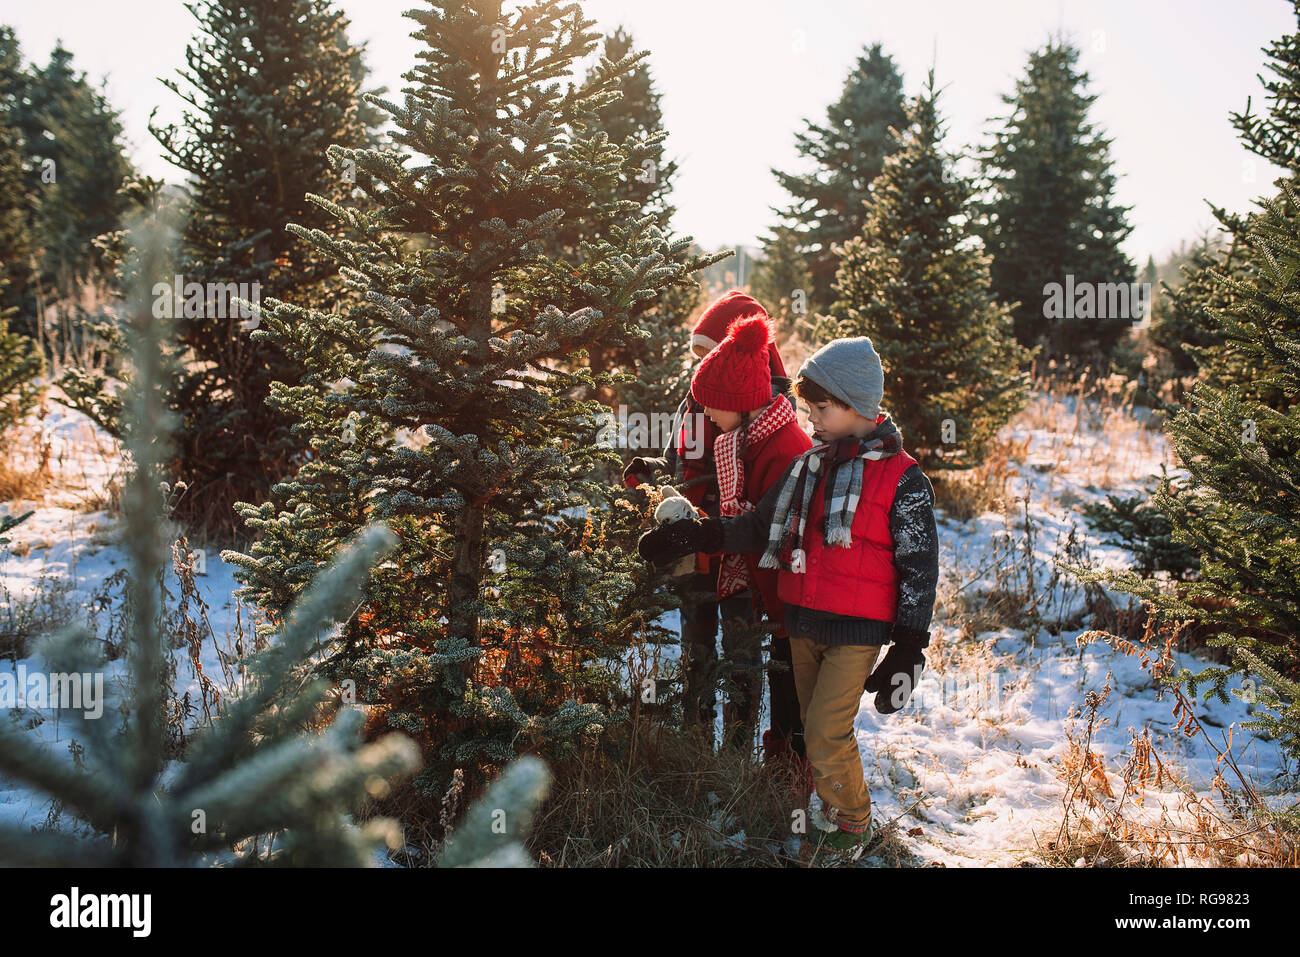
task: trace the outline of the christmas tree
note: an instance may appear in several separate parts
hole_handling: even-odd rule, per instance
[[[82,413],[110,435],[121,438],[123,434],[122,411],[123,397],[131,391],[131,374],[120,317],[115,304],[99,315],[85,317],[82,324],[86,334],[96,340],[100,351],[92,363],[67,366],[58,379],[58,386],[66,397],[66,404]],[[179,222],[182,218],[183,204],[180,197],[167,189],[163,181],[145,176],[133,176],[121,189],[135,219],[151,219],[161,222]],[[95,243],[102,250],[106,264],[112,271],[111,287],[120,291],[132,289],[132,279],[126,271],[130,262],[129,229],[117,229],[96,238]],[[173,342],[164,345],[172,354],[177,350]],[[164,280],[163,285],[170,288],[170,283]]]
[[[19,422],[36,405],[40,392],[38,380],[44,370],[44,364],[32,340],[9,330],[9,318],[14,310],[10,309],[0,313],[0,437]],[[0,281],[0,293],[4,292],[4,283]]]
[[[852,336],[869,336],[880,355],[885,374],[885,401],[901,413],[910,451],[925,469],[968,468],[979,463],[996,431],[1026,404],[1028,377],[1019,370],[1029,355],[1014,342],[1007,308],[991,298],[987,257],[972,243],[967,228],[973,187],[954,171],[952,158],[941,149],[943,131],[932,70],[925,90],[911,106],[897,149],[890,154],[872,188],[873,198],[862,234],[845,244],[835,286],[838,298],[816,328],[817,342]]]
[[[361,607],[345,628],[346,649],[324,665],[337,680],[351,679],[374,710],[376,727],[399,726],[422,741],[428,765],[418,782],[427,794],[441,794],[456,767],[478,782],[522,750],[562,756],[607,726],[625,691],[603,665],[655,632],[641,602],[648,576],[632,547],[647,505],[588,477],[618,461],[598,440],[604,406],[577,397],[602,382],[580,364],[590,342],[631,342],[637,313],[703,264],[630,199],[611,203],[601,189],[628,168],[627,152],[589,122],[593,111],[612,99],[626,64],[603,63],[581,82],[562,82],[599,39],[576,5],[548,0],[507,12],[500,1],[447,0],[409,12],[422,46],[400,103],[374,98],[395,123],[394,149],[329,147],[335,169],[354,164],[371,207],[313,199],[348,228],[344,237],[294,226],[290,230],[334,260],[365,306],[329,312],[282,300],[265,300],[254,339],[273,340],[307,367],[301,384],[275,383],[271,401],[312,445],[312,458],[266,502],[241,504],[241,514],[263,536],[247,554],[228,552],[248,593],[275,622],[312,573],[354,530],[375,519],[391,525],[401,544],[372,578]],[[609,223],[607,233],[586,238],[573,255],[548,253],[565,223],[590,217]]]
[[[574,122],[585,124],[591,132],[602,132],[624,151],[624,164],[617,176],[598,182],[588,215],[566,218],[556,231],[552,246],[557,257],[578,260],[582,242],[608,234],[620,217],[653,215],[658,228],[668,234],[675,210],[669,199],[678,164],[665,156],[662,108],[645,52],[635,53],[632,36],[620,27],[603,39],[602,66],[587,70],[588,81],[595,79],[598,68],[618,71],[617,98],[594,105],[588,118]],[[589,342],[585,364],[596,378],[611,372],[611,385],[596,389],[596,396],[612,405],[621,402],[625,409],[644,413],[675,408],[689,380],[689,358],[684,323],[699,300],[699,283],[692,279],[665,289],[660,296],[639,305],[633,313],[635,333],[621,344],[615,340]]]
[[[0,314],[16,315],[24,303],[24,293],[31,280],[34,260],[34,253],[30,219],[30,198],[27,194],[23,164],[23,147],[22,134],[13,117],[14,107],[23,90],[21,60],[17,42],[10,28],[0,26]],[[30,322],[23,324],[30,328]]]
[[[171,476],[189,486],[176,511],[193,529],[210,533],[237,531],[234,501],[265,498],[276,481],[292,472],[306,448],[290,431],[291,419],[266,403],[272,381],[297,381],[302,366],[267,340],[251,340],[252,310],[236,307],[236,297],[253,303],[266,298],[314,297],[323,310],[337,293],[336,264],[286,231],[287,224],[337,232],[336,220],[306,198],[309,191],[338,202],[354,190],[356,174],[350,167],[332,168],[323,154],[332,143],[348,149],[367,145],[371,138],[358,111],[361,50],[347,42],[348,22],[332,4],[321,0],[204,0],[186,5],[198,22],[198,33],[186,49],[187,68],[165,84],[189,105],[181,125],[150,126],[168,160],[188,174],[189,217],[182,237],[181,286],[171,298],[185,365],[174,395],[181,421]]]
[[[1235,244],[1222,250],[1205,236],[1192,247],[1188,261],[1179,268],[1185,280],[1173,290],[1166,283],[1153,307],[1150,331],[1151,341],[1170,356],[1174,375],[1183,378],[1194,377],[1205,358],[1198,361],[1198,356],[1218,352],[1224,343],[1213,322],[1206,314],[1208,308],[1222,309],[1230,304],[1222,298],[1227,291],[1212,278],[1215,272],[1241,275],[1241,258]]]
[[[301,670],[335,623],[350,611],[369,566],[394,544],[392,534],[381,528],[367,528],[294,608],[268,648],[245,661],[251,678],[213,726],[198,729],[178,766],[165,761],[162,689],[172,637],[160,625],[161,558],[168,553],[159,490],[168,432],[174,423],[164,392],[172,377],[166,366],[168,323],[153,318],[151,284],[169,266],[162,231],[144,228],[139,236],[140,260],[130,272],[137,278],[128,326],[136,375],[125,415],[129,449],[135,467],[124,493],[125,542],[130,568],[128,599],[132,614],[127,665],[132,691],[125,701],[110,701],[99,714],[63,700],[59,712],[77,747],[71,759],[37,744],[20,725],[6,721],[0,729],[0,772],[48,796],[90,829],[89,836],[7,823],[0,825],[0,860],[11,866],[176,866],[255,862],[308,866],[363,866],[371,863],[371,848],[379,839],[399,847],[401,837],[391,821],[376,819],[360,829],[344,816],[393,777],[411,772],[419,761],[416,746],[396,734],[364,747],[357,736],[361,716],[354,708],[341,713],[320,734],[303,726],[320,723],[337,697],[319,680],[302,687]],[[75,627],[45,640],[41,652],[51,674],[89,679],[104,669],[100,645],[93,636]],[[109,715],[126,715],[120,732]]]
[[[24,197],[33,247],[31,269],[8,263],[18,302],[17,328],[40,339],[37,318],[47,306],[56,305],[67,314],[71,338],[80,335],[78,328],[86,313],[80,307],[84,287],[105,288],[113,270],[94,238],[120,228],[129,204],[120,189],[133,172],[125,153],[118,113],[110,107],[103,93],[72,67],[72,53],[57,44],[45,66],[15,71],[18,49],[11,35],[0,39],[0,61],[7,61],[0,74],[9,94],[9,118],[19,132],[25,180]]]
[[[11,123],[8,103],[0,98],[0,261],[6,264],[5,271],[0,272],[0,435],[22,418],[35,404],[39,392],[36,381],[43,371],[43,359],[31,339],[10,331],[10,321],[18,310],[16,306],[6,306],[10,289],[10,270],[21,269],[30,255],[18,131]],[[0,46],[6,38],[0,35]]]
[[[1097,133],[1086,115],[1097,95],[1087,93],[1088,73],[1077,71],[1078,49],[1065,41],[1053,40],[1030,55],[1025,76],[1016,82],[1015,94],[1001,97],[1011,110],[990,147],[981,155],[990,196],[978,206],[979,233],[992,257],[993,295],[1012,306],[1016,338],[1026,348],[1045,343],[1043,358],[1105,363],[1115,344],[1141,316],[1129,296],[1137,271],[1119,247],[1132,229],[1125,219],[1128,208],[1116,205],[1113,195],[1116,180],[1109,155],[1109,140]],[[1060,293],[1054,297],[1044,290],[1050,287]]]
[[[1169,682],[1186,682],[1193,696],[1204,682],[1219,699],[1227,702],[1227,681],[1236,674],[1249,678],[1241,693],[1265,707],[1241,727],[1265,729],[1293,757],[1300,757],[1300,714],[1292,691],[1300,672],[1300,414],[1300,280],[1300,181],[1296,155],[1279,131],[1300,136],[1300,39],[1291,33],[1270,46],[1271,68],[1283,80],[1269,85],[1269,115],[1234,114],[1234,122],[1248,146],[1288,164],[1287,174],[1274,182],[1279,193],[1260,202],[1258,210],[1242,218],[1220,217],[1224,228],[1234,235],[1242,270],[1228,270],[1226,263],[1208,266],[1204,314],[1224,343],[1218,350],[1204,353],[1213,374],[1198,383],[1168,425],[1171,441],[1190,479],[1175,490],[1168,479],[1160,481],[1154,504],[1171,519],[1173,539],[1189,546],[1200,556],[1199,578],[1168,589],[1159,580],[1145,581],[1133,573],[1109,573],[1072,568],[1085,581],[1104,580],[1147,601],[1162,628],[1187,620],[1208,636],[1207,645],[1228,649],[1229,667],[1211,665],[1194,673],[1186,668],[1168,676]],[[1250,370],[1251,382],[1241,382],[1235,370]]]
[[[784,225],[776,225],[763,240],[764,256],[756,268],[750,284],[753,296],[763,304],[779,328],[793,332],[807,319],[809,312],[809,299],[813,290],[813,282],[808,260],[803,251],[805,244],[796,228]]]
[[[783,188],[792,194],[794,202],[787,210],[773,210],[782,216],[784,224],[792,228],[812,279],[808,312],[824,311],[834,297],[832,287],[839,260],[832,247],[860,234],[866,219],[864,202],[870,198],[872,184],[896,142],[890,130],[900,128],[906,121],[902,79],[892,59],[878,43],[866,48],[845,81],[840,98],[828,108],[824,124],[805,121],[806,129],[796,136],[796,152],[813,163],[812,170],[801,175],[773,170]],[[775,231],[764,244],[764,257],[775,262],[781,254],[776,245],[784,235]],[[785,290],[776,299],[792,297],[792,290]]]

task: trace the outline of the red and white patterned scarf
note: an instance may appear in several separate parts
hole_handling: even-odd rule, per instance
[[[734,517],[753,510],[755,506],[744,498],[745,479],[744,464],[738,453],[740,437],[747,427],[738,427],[718,436],[714,444],[714,459],[720,496],[720,513],[722,517]],[[777,396],[747,425],[748,435],[747,446],[751,447],[765,439],[787,424],[798,421],[790,403],[784,396]],[[722,599],[753,585],[744,556],[739,554],[726,554],[722,560],[718,580],[718,598]]]

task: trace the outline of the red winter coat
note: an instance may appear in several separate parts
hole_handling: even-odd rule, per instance
[[[904,450],[885,459],[864,461],[862,493],[851,526],[852,540],[850,547],[824,546],[822,524],[825,507],[824,483],[819,483],[811,502],[803,536],[806,570],[801,575],[784,570],[779,571],[778,592],[780,600],[792,605],[848,616],[895,622],[898,593],[898,573],[893,561],[894,543],[890,529],[889,514],[901,475],[916,460]]]
[[[762,440],[748,444],[743,461],[745,480],[745,499],[755,506],[796,458],[812,447],[812,441],[799,427],[797,421],[791,421]],[[751,580],[755,582],[764,607],[772,621],[783,626],[784,606],[778,595],[778,570],[758,567],[759,554],[746,554],[745,558]]]

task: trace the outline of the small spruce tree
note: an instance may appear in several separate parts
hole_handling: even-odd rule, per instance
[[[1300,677],[1300,419],[1300,184],[1297,156],[1280,131],[1300,137],[1300,29],[1269,46],[1270,67],[1282,80],[1269,85],[1269,115],[1233,114],[1244,140],[1288,164],[1287,175],[1275,181],[1278,194],[1260,202],[1258,211],[1222,225],[1237,238],[1242,273],[1210,265],[1205,314],[1223,340],[1222,348],[1204,352],[1210,366],[1228,370],[1217,382],[1213,374],[1199,381],[1167,426],[1177,457],[1190,474],[1186,486],[1175,489],[1163,478],[1153,501],[1172,523],[1172,537],[1200,555],[1199,577],[1172,587],[1129,573],[1065,566],[1086,582],[1104,580],[1116,588],[1144,599],[1162,629],[1187,620],[1208,634],[1207,645],[1228,650],[1228,667],[1183,668],[1165,680],[1186,685],[1193,696],[1202,684],[1226,704],[1229,679],[1242,675],[1252,683],[1232,691],[1265,706],[1241,727],[1262,729],[1276,738],[1291,759],[1300,759],[1300,714],[1294,700],[1295,681]],[[1294,805],[1281,815],[1300,827],[1300,813]],[[1250,369],[1250,381],[1244,384],[1233,370]]]
[[[873,199],[862,234],[845,244],[835,287],[838,298],[815,328],[819,343],[846,336],[869,336],[880,355],[885,374],[884,396],[889,406],[900,411],[910,450],[926,470],[968,468],[978,465],[999,428],[1025,406],[1029,378],[1019,369],[1029,356],[1013,339],[1007,307],[993,301],[989,288],[988,259],[970,241],[967,226],[972,188],[956,171],[941,145],[943,132],[932,70],[925,90],[911,106],[898,148],[890,154],[872,188]]]
[[[329,147],[335,168],[354,163],[372,208],[312,198],[346,227],[346,237],[292,225],[289,229],[335,261],[365,306],[331,313],[279,299],[264,300],[257,337],[273,340],[307,367],[300,384],[275,383],[271,400],[311,445],[313,457],[266,502],[241,504],[241,513],[262,538],[246,553],[226,552],[248,594],[275,621],[319,565],[359,526],[380,519],[395,529],[401,544],[371,580],[361,608],[345,629],[346,648],[323,666],[337,680],[351,678],[374,709],[375,728],[400,727],[421,741],[428,765],[416,783],[431,796],[440,795],[457,767],[476,785],[522,750],[564,757],[606,727],[628,696],[607,664],[656,631],[641,599],[649,576],[632,547],[647,504],[592,478],[618,457],[597,441],[604,405],[577,397],[611,378],[586,371],[579,358],[592,341],[619,346],[633,340],[636,313],[701,266],[686,241],[665,234],[657,215],[601,191],[627,168],[627,152],[589,120],[632,64],[604,62],[581,82],[563,82],[598,41],[577,6],[548,0],[507,11],[500,0],[445,0],[410,11],[422,47],[401,103],[371,98],[394,119],[393,149]],[[579,244],[576,255],[550,252],[564,223],[589,217],[609,227]]]
[[[0,437],[22,420],[38,401],[40,393],[39,379],[44,370],[44,363],[32,339],[9,330],[9,318],[15,310],[11,308],[0,312]],[[0,280],[0,295],[6,285]]]

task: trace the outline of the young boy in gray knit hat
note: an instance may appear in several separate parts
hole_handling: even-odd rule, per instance
[[[871,840],[871,806],[853,726],[864,690],[875,693],[876,710],[887,715],[904,706],[924,666],[938,577],[938,543],[932,486],[913,457],[902,449],[902,434],[881,407],[884,369],[869,337],[834,340],[803,362],[793,391],[807,403],[815,445],[793,462],[752,511],[734,518],[686,519],[643,534],[638,552],[658,565],[694,551],[762,554],[759,566],[779,569],[778,594],[785,606],[797,694],[817,793],[836,829],[819,837],[828,850],[846,851]],[[893,645],[873,671],[884,643]]]

